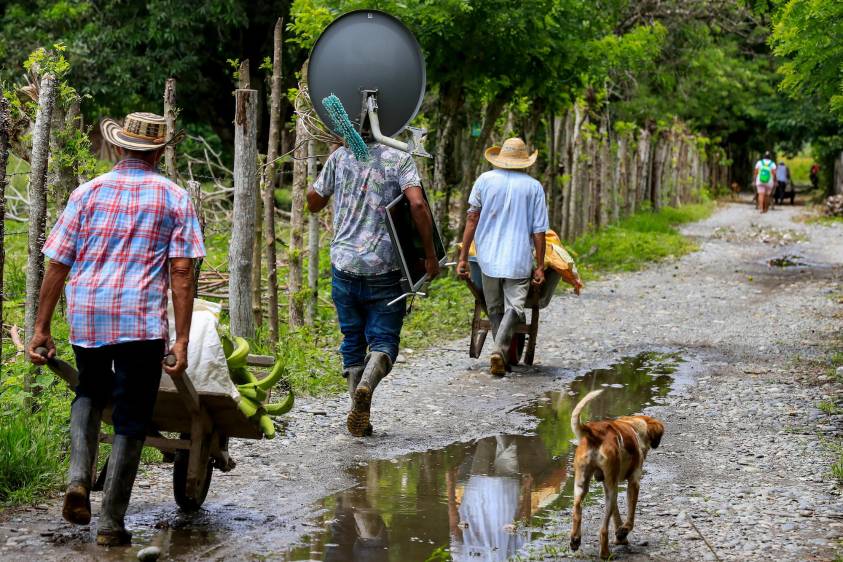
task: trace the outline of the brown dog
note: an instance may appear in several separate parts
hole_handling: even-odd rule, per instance
[[[627,544],[626,538],[633,528],[640,483],[643,473],[643,463],[650,448],[658,448],[665,427],[660,421],[648,416],[625,416],[610,420],[591,421],[582,425],[580,415],[585,406],[604,390],[589,392],[574,408],[571,419],[571,427],[579,442],[574,459],[575,481],[573,520],[571,535],[571,549],[576,551],[581,543],[582,502],[588,492],[591,476],[604,483],[605,509],[600,530],[600,558],[609,558],[608,534],[609,522],[613,518],[618,544]],[[623,480],[627,481],[628,512],[626,521],[623,525],[617,504],[618,486]]]

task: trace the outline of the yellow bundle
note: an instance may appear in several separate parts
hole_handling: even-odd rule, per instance
[[[579,295],[581,289],[584,286],[581,280],[574,260],[568,252],[563,246],[557,233],[551,229],[546,232],[546,248],[544,264],[545,269],[550,268],[559,273],[562,279],[573,287],[576,294]],[[469,256],[476,256],[476,248],[473,241],[469,250]]]

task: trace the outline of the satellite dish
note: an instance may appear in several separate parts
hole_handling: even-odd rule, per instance
[[[395,17],[377,10],[361,10],[347,13],[333,21],[322,33],[311,51],[308,72],[308,85],[312,104],[322,122],[336,133],[332,120],[321,101],[332,94],[338,97],[350,118],[359,126],[362,116],[368,112],[371,97],[381,134],[390,138],[404,130],[417,113],[423,100],[426,84],[425,62],[420,46],[411,31]]]

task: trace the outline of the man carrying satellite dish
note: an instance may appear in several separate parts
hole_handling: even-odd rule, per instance
[[[434,240],[435,228],[412,154],[426,154],[414,139],[404,143],[391,137],[405,130],[421,105],[425,89],[424,57],[414,36],[399,20],[383,12],[367,10],[350,12],[336,19],[324,30],[311,51],[308,78],[309,96],[322,122],[344,141],[344,145],[332,153],[306,197],[311,213],[323,209],[333,195],[332,293],[343,338],[340,350],[352,403],[346,424],[353,436],[371,435],[370,410],[373,393],[396,360],[406,305],[402,275],[407,273],[401,246],[397,247],[390,228],[388,208],[403,195],[415,233],[413,247],[420,246],[427,281],[439,274],[439,261]],[[359,120],[352,122],[348,115],[363,108]]]
[[[392,302],[404,294],[397,254],[387,229],[385,207],[403,192],[409,203],[412,219],[421,237],[426,255],[425,268],[430,280],[439,274],[439,264],[434,251],[432,218],[423,194],[417,168],[410,154],[376,143],[367,143],[369,155],[368,161],[358,161],[348,147],[339,147],[327,160],[318,178],[307,194],[308,209],[315,213],[324,208],[333,195],[333,223],[334,237],[331,245],[332,293],[343,338],[340,350],[343,357],[343,376],[347,378],[352,407],[347,420],[347,428],[353,436],[371,435],[370,407],[373,394],[378,384],[390,371],[398,353],[401,330],[406,309],[406,301]]]

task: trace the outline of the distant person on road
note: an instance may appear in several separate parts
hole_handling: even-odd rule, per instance
[[[371,435],[370,408],[373,394],[380,381],[389,374],[398,354],[401,330],[406,310],[406,302],[400,299],[403,293],[398,257],[387,229],[386,206],[403,193],[409,202],[412,219],[420,235],[424,247],[426,273],[431,280],[439,274],[439,264],[434,251],[432,218],[425,200],[417,167],[411,155],[381,144],[369,143],[370,159],[364,162],[358,161],[347,147],[339,147],[327,160],[318,178],[307,194],[308,209],[314,213],[322,210],[333,196],[333,215],[334,237],[331,244],[332,294],[343,339],[340,349],[343,359],[343,375],[347,380],[352,404],[347,420],[347,430],[356,437]]]
[[[476,253],[482,273],[482,286],[495,344],[490,361],[490,370],[493,375],[503,376],[508,369],[509,350],[517,323],[525,321],[525,305],[531,283],[537,286],[544,282],[544,267],[546,243],[545,234],[548,228],[548,216],[543,186],[524,171],[536,162],[538,151],[529,154],[526,144],[519,137],[505,140],[502,147],[493,146],[486,150],[485,157],[496,168],[483,174],[476,180],[469,198],[470,206],[456,274],[464,278],[470,278],[468,258],[471,244],[476,238]]]
[[[790,183],[790,176],[789,169],[784,161],[781,161],[776,167],[776,185],[774,199],[776,204],[783,204],[784,198]]]
[[[769,210],[770,198],[776,186],[776,165],[771,156],[771,152],[767,151],[762,159],[755,164],[754,175],[754,182],[758,196],[758,207],[761,213],[765,213]]]
[[[43,346],[53,358],[57,352],[51,334],[51,319],[63,287],[66,294],[66,311],[79,378],[70,412],[70,450],[69,483],[64,499],[62,516],[71,523],[87,526],[91,518],[90,496],[103,410],[110,403],[114,433],[95,539],[100,546],[130,545],[132,535],[125,529],[124,520],[158,393],[162,367],[172,377],[181,377],[187,367],[187,352],[193,304],[193,260],[205,256],[200,226],[188,193],[156,170],[166,146],[185,137],[179,132],[168,143],[165,118],[149,113],[131,113],[121,125],[108,118],[101,123],[102,137],[116,147],[121,159],[111,171],[77,187],[41,250],[50,260],[41,288],[38,315],[27,353],[33,363],[41,365],[47,362],[36,350]],[[172,295],[175,320],[175,342],[169,352],[175,356],[176,365],[162,365],[169,341],[168,289]]]
[[[810,170],[810,180],[813,190],[818,189],[819,183],[819,177],[820,167],[817,163],[813,163]]]

